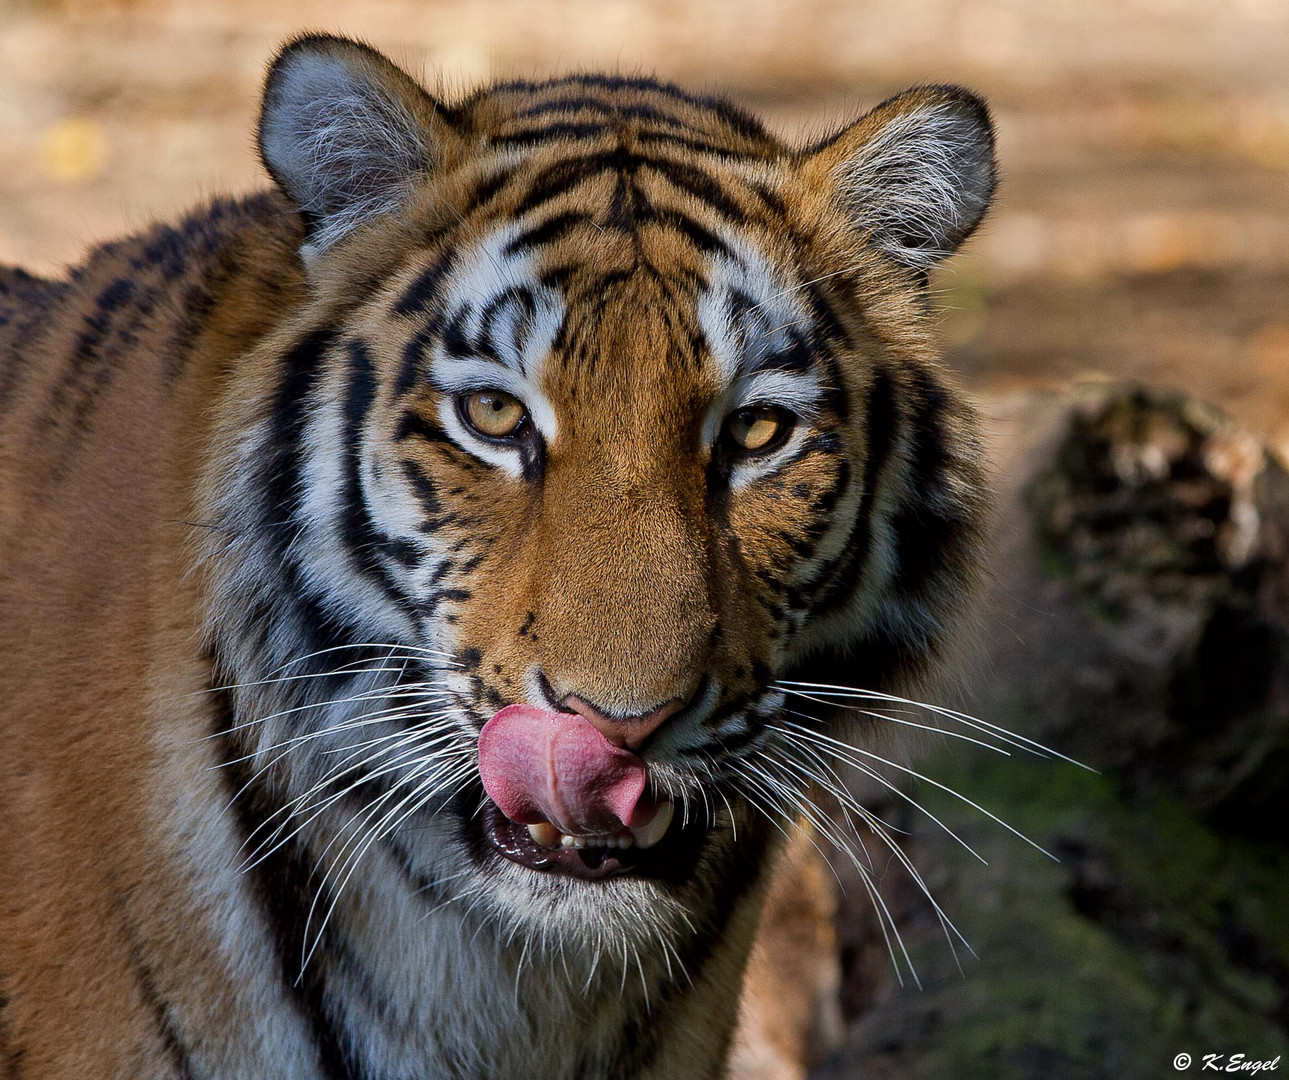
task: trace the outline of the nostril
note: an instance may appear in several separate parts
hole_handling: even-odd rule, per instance
[[[616,746],[637,750],[670,717],[684,707],[685,702],[679,699],[673,699],[643,713],[622,717],[614,716],[574,694],[569,694],[560,702],[560,706],[580,714]]]

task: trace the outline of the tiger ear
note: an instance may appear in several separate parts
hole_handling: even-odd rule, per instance
[[[991,203],[996,184],[995,136],[986,103],[975,94],[955,86],[930,86],[906,91],[884,102],[807,154],[802,170],[842,202],[857,229],[896,262],[920,271],[955,251],[979,223]]]
[[[368,220],[395,211],[406,198],[416,178],[431,169],[440,157],[448,126],[437,103],[415,80],[377,51],[352,40],[324,35],[305,35],[287,44],[273,61],[265,83],[258,130],[258,145],[262,161],[281,190],[299,206],[308,228],[305,256],[321,253]]]

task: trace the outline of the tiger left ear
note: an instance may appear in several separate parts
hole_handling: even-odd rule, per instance
[[[310,34],[288,43],[273,61],[265,84],[258,133],[260,156],[276,184],[300,207],[310,235],[301,252],[307,256],[319,254],[369,220],[399,209],[417,178],[435,167],[449,133],[441,107],[414,79],[376,50],[347,38]]]
[[[909,90],[888,100],[808,153],[800,168],[807,179],[825,187],[844,206],[857,229],[874,245],[900,264],[921,271],[955,251],[979,223],[991,203],[996,184],[995,135],[988,109],[982,98],[957,86],[932,86]]]

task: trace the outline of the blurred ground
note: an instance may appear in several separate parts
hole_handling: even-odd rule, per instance
[[[991,415],[1010,508],[988,625],[1013,648],[989,641],[975,707],[1018,729],[1074,738],[1044,715],[1050,688],[1031,678],[1035,657],[1061,655],[1076,627],[1096,636],[1025,545],[1023,475],[1059,426],[1041,401],[1088,375],[1173,386],[1219,403],[1289,460],[1289,0],[858,0],[657,0],[328,0],[0,0],[0,260],[54,273],[90,244],[175,213],[215,192],[243,192],[264,184],[249,136],[263,67],[280,40],[306,27],[363,35],[449,93],[481,79],[596,67],[654,72],[693,87],[722,90],[763,113],[778,131],[804,139],[856,115],[891,92],[921,81],[961,81],[990,97],[998,124],[1004,185],[986,227],[935,280],[949,356]],[[843,903],[839,928],[848,1050],[825,1065],[826,1076],[1168,1076],[1172,1053],[1204,1051],[1184,1040],[1238,1036],[1271,1054],[1289,1026],[1289,943],[1266,945],[1289,900],[1284,855],[1164,802],[1122,794],[1119,780],[1008,762],[1004,768],[955,755],[931,775],[998,798],[995,808],[1062,851],[1058,868],[990,824],[945,817],[993,863],[986,869],[891,805],[929,879],[985,959],[961,980],[928,909],[890,883],[928,992],[898,991],[874,930]],[[1070,669],[1066,693],[1087,673]]]

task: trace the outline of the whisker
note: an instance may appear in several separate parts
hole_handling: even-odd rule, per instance
[[[763,307],[772,300],[779,299],[803,291],[811,285],[839,276],[852,273],[856,270],[857,266],[851,266],[840,270],[825,274],[773,294],[765,300],[748,308],[748,312],[755,311]]]
[[[989,862],[936,815],[883,775],[865,765],[837,757],[846,764],[879,783],[894,794],[907,802],[926,816],[985,866]],[[829,791],[837,798],[854,809],[859,810],[859,804],[848,796],[849,802],[846,802],[838,791]],[[794,736],[794,732],[771,725],[789,739]],[[838,777],[838,782],[844,792],[844,786]],[[829,748],[820,747],[830,752]]]
[[[819,775],[787,754],[784,760],[766,759],[781,768],[789,768],[808,783],[820,786],[840,803],[844,812],[855,813],[886,846],[909,874],[933,909],[944,933],[957,965],[961,968],[954,940],[955,936],[972,955],[976,955],[972,947],[935,898],[922,876],[907,855],[891,837],[886,823],[856,801],[841,787],[839,778],[836,786],[825,777]],[[794,806],[837,850],[847,858],[867,882],[868,871],[859,861],[831,820],[820,814],[804,793],[796,793],[790,784],[778,784],[775,788],[790,797]],[[857,832],[852,829],[851,835],[864,851],[870,868],[876,868]],[[914,967],[905,953],[914,981],[921,985]],[[903,953],[903,942],[896,925],[892,924]],[[765,776],[764,770],[757,769],[761,776]],[[828,772],[835,777],[835,773],[828,767]]]
[[[260,747],[245,755],[218,763],[210,768],[219,769],[245,762],[286,747],[297,747],[303,743],[376,724],[393,722],[402,717],[421,714],[426,706],[445,699],[444,694],[426,695],[403,695],[414,699],[411,703],[359,714],[340,723],[329,725],[296,735],[265,747]],[[329,753],[342,752],[347,746],[324,751]]]
[[[1059,862],[1057,858],[1033,840],[991,812],[961,793],[908,767],[892,761],[873,752],[847,744],[793,722],[784,720],[785,724],[799,734],[816,740],[816,744],[841,760],[851,764],[857,763],[846,755],[859,754],[896,769],[946,792],[975,809],[1054,861]]]
[[[232,797],[224,809],[226,811],[255,784],[258,779],[292,753],[294,748],[288,748],[255,771],[252,775]],[[327,783],[334,782],[334,778],[344,775],[353,769],[342,769],[345,763],[362,752],[361,746],[350,757],[335,763],[324,779]],[[423,724],[414,725],[404,732],[410,737],[419,737],[429,722],[442,718],[446,713],[429,715]],[[284,807],[270,816],[275,816]],[[288,807],[297,800],[292,800]]]
[[[861,708],[857,706],[843,705],[802,691],[781,687],[788,694],[824,705],[843,708],[873,718],[968,742],[1004,756],[1012,756],[1006,749],[970,736],[933,725],[921,724],[911,721]]]
[[[339,872],[343,874],[311,945],[304,954],[301,965],[301,976],[322,940],[327,925],[347,885],[362,859],[371,846],[388,833],[386,826],[408,802],[416,800],[428,787],[431,791],[412,810],[394,822],[394,828],[456,778],[450,771],[449,779],[433,776],[419,784],[390,810],[377,825],[369,829],[367,839],[339,863]],[[329,868],[324,874],[305,919],[305,938],[307,944],[309,927],[316,911],[318,903],[333,873]],[[473,763],[468,760],[458,764],[457,772],[467,775]],[[381,797],[380,804],[399,790],[397,786]]]
[[[270,837],[255,848],[247,858],[255,860],[246,869],[270,855],[303,829],[329,807],[358,788],[399,771],[409,760],[428,765],[448,758],[460,750],[438,751],[428,758],[424,752],[441,740],[437,738],[428,742],[418,742],[421,733],[412,731],[400,742],[364,757],[346,769],[332,771],[301,794],[280,807],[254,830],[243,845],[243,850],[261,829],[266,828],[275,816],[283,815],[283,819]],[[353,783],[308,805],[307,801],[349,774],[359,773]],[[369,766],[389,754],[398,754],[394,760],[373,771]],[[293,817],[297,820],[297,828],[274,844]],[[257,858],[255,857],[267,843],[273,846]],[[404,747],[411,747],[401,753]]]
[[[904,987],[904,981],[899,961],[891,939],[892,934],[907,965],[915,984],[921,987],[920,980],[905,946],[897,925],[869,872],[848,845],[826,828],[824,834],[855,868],[874,905],[899,985]],[[744,796],[765,815],[765,810],[749,797],[746,787],[748,780],[759,790],[763,788],[760,781],[744,776]],[[792,814],[783,808],[778,808],[785,818]],[[888,920],[891,934],[887,933]],[[794,798],[794,803],[798,803],[798,799]]]
[[[993,723],[960,711],[887,693],[856,688],[788,680],[773,684],[776,688],[804,687],[819,693],[826,691],[838,696],[886,701],[912,706],[989,732],[1008,744],[1022,748],[1038,756],[1051,756],[1095,774],[1099,774],[1097,770],[1042,743]]]
[[[266,678],[246,682],[225,684],[196,691],[186,696],[195,696],[217,692],[255,687],[294,679],[323,678],[343,673],[354,664],[383,663],[393,659],[418,660],[431,657],[449,667],[460,668],[460,664],[450,652],[407,644],[375,643],[353,643],[327,647],[291,659],[271,670]],[[327,672],[282,676],[278,675],[305,661],[336,652],[351,651],[359,649],[374,649],[385,650],[387,654],[384,661],[364,657]]]
[[[203,737],[201,741],[241,730],[298,713],[375,700],[413,696],[428,689],[448,689],[446,684],[435,682],[423,682],[414,684],[379,686],[370,688],[351,695],[319,702],[310,702],[284,709],[240,723],[222,731]]]

